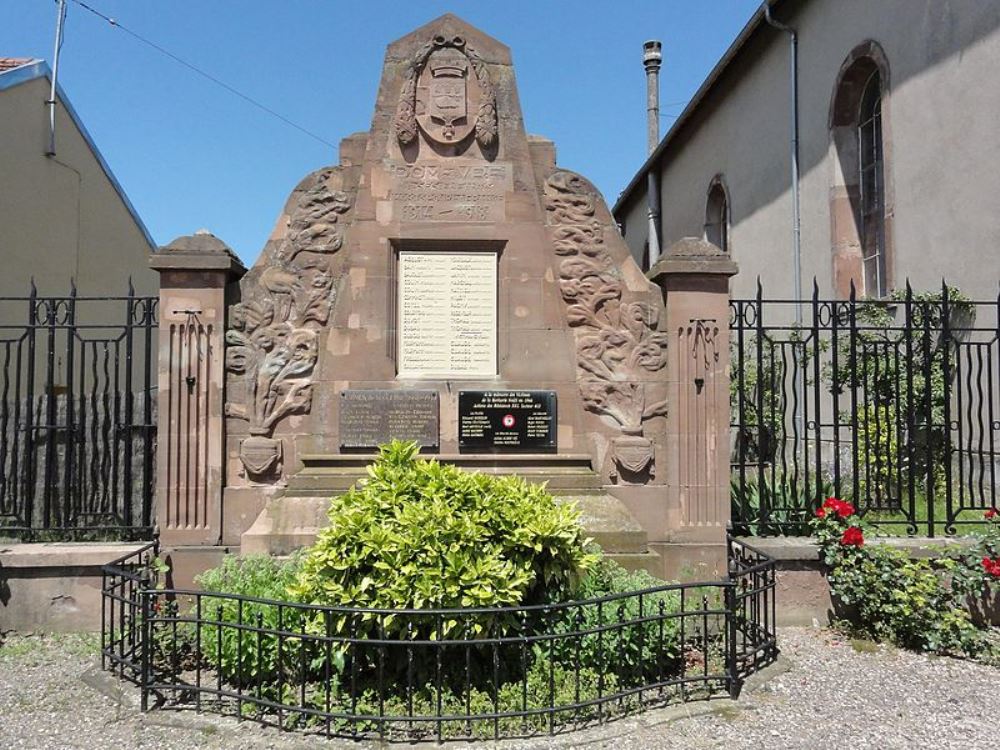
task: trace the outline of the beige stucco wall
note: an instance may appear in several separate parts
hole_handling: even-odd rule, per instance
[[[1000,99],[996,72],[1000,67],[1000,4],[993,0],[812,0],[781,3],[775,14],[799,30],[801,208],[803,280],[807,292],[815,275],[823,294],[833,294],[829,197],[836,163],[828,125],[831,99],[840,67],[853,48],[871,38],[884,49],[890,68],[890,89],[884,105],[891,155],[885,178],[894,197],[894,282],[900,286],[908,276],[916,289],[939,286],[942,277],[977,299],[995,298],[1000,277],[1000,215],[995,206],[1000,191]],[[732,252],[741,269],[732,286],[736,296],[751,296],[758,273],[769,296],[790,296],[793,288],[789,148],[788,37],[766,28],[753,37],[666,152],[661,176],[662,228],[665,245],[685,235],[702,236],[708,186],[714,175],[723,174],[730,194]],[[643,210],[644,193],[625,206],[627,240],[634,254],[640,253],[647,232],[643,221],[631,219]]]
[[[0,276],[0,296],[25,295],[33,276],[40,294],[66,294],[73,277],[81,295],[125,295],[130,275],[138,295],[158,293],[158,276],[148,268],[148,255],[152,249],[84,138],[62,105],[57,108],[57,155],[51,158],[45,156],[48,143],[48,112],[44,104],[49,94],[49,82],[43,76],[0,91],[0,251],[4,268]]]

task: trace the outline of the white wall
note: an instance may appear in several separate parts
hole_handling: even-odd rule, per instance
[[[835,161],[828,124],[831,100],[840,67],[851,50],[868,38],[877,41],[886,53],[890,70],[889,92],[883,104],[892,153],[886,176],[895,197],[894,282],[900,286],[908,276],[916,289],[938,287],[942,277],[975,298],[995,298],[1000,277],[1000,126],[1000,2],[993,0],[811,0],[801,3],[784,2],[775,14],[799,30],[801,208],[804,288],[808,292],[816,275],[823,295],[833,295],[829,197]],[[742,270],[732,283],[735,296],[752,296],[759,273],[768,296],[790,296],[793,288],[789,140],[788,37],[765,28],[751,39],[662,159],[662,226],[665,245],[685,235],[702,236],[708,186],[714,174],[723,174],[730,193],[731,249]],[[626,240],[640,252],[647,231],[643,221],[633,221],[632,214],[644,211],[644,190],[628,206]]]
[[[49,133],[48,112],[44,104],[49,94],[49,81],[38,77],[0,92],[0,256],[4,265],[0,278],[0,296],[26,296],[32,275],[41,294],[68,294],[71,278],[75,278],[80,295],[125,295],[130,274],[138,294],[157,294],[158,275],[148,268],[149,244],[78,128],[61,105],[57,110],[56,157],[46,157]]]

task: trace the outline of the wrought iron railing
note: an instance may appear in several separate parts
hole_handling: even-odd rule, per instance
[[[674,584],[583,601],[494,609],[388,610],[314,606],[201,591],[144,589],[132,568],[119,562],[105,572],[119,583],[105,587],[105,595],[129,613],[105,620],[105,665],[140,683],[142,709],[185,707],[334,736],[407,740],[505,737],[560,733],[660,705],[737,694],[743,679],[775,658],[777,649],[773,626],[773,562],[757,551],[731,539],[729,577],[720,581]]]
[[[156,582],[154,560],[158,552],[158,542],[154,540],[102,567],[101,657],[103,669],[116,672],[119,678],[137,682],[141,679],[143,654],[142,627],[144,620],[142,614],[143,592],[152,589]]]
[[[807,521],[825,497],[833,495],[852,501],[862,514],[885,529],[927,535],[959,533],[983,522],[984,511],[998,506],[1000,461],[1000,300],[968,301],[946,286],[933,294],[913,292],[909,287],[890,300],[859,300],[853,291],[847,300],[821,299],[815,286],[811,300],[766,299],[759,284],[756,298],[731,301],[732,389],[732,468],[733,522],[738,533],[756,535],[808,533]]]
[[[154,491],[155,402],[157,330],[157,297],[138,296],[131,290],[123,297],[79,296],[74,289],[65,297],[38,296],[33,286],[28,296],[22,298],[0,297],[0,536],[28,541],[75,539],[98,540],[150,539],[153,531],[152,502]]]

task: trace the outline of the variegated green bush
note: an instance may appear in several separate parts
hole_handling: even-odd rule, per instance
[[[358,608],[413,609],[491,607],[559,601],[569,599],[579,578],[597,559],[588,552],[576,509],[570,505],[557,503],[545,488],[512,476],[497,476],[464,471],[456,467],[418,458],[416,444],[396,441],[381,448],[379,458],[368,467],[369,479],[332,501],[329,511],[330,526],[321,531],[315,544],[309,549],[290,592],[296,601]],[[394,623],[381,623],[390,632]],[[456,623],[449,621],[444,627],[446,631]]]

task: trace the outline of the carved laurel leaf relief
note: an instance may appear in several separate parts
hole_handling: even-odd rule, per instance
[[[311,186],[302,192],[290,217],[286,237],[274,254],[272,264],[263,270],[251,288],[243,288],[244,301],[231,308],[229,329],[226,333],[225,369],[242,382],[242,399],[227,398],[226,415],[248,421],[251,436],[241,446],[241,458],[249,476],[259,479],[272,477],[280,467],[281,443],[271,437],[276,424],[289,415],[309,412],[312,399],[312,378],[319,354],[318,332],[328,321],[335,298],[332,255],[343,246],[343,217],[351,207],[349,195],[328,188],[329,171],[318,173]]]

